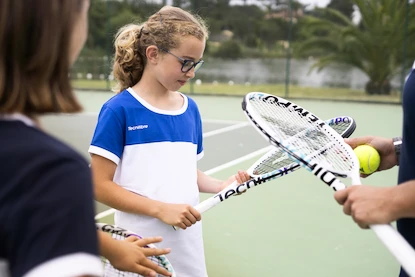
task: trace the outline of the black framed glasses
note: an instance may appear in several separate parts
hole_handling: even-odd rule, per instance
[[[172,53],[166,49],[161,47],[157,47],[161,50],[174,56],[179,59],[182,63],[181,71],[184,73],[186,73],[190,71],[193,67],[195,73],[201,68],[204,63],[204,61],[202,60],[195,62],[192,60],[185,59],[178,56]]]

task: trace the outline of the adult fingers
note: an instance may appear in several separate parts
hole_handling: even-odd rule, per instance
[[[343,205],[347,199],[348,195],[348,190],[346,189],[344,190],[337,191],[334,193],[334,197],[337,202],[341,205]]]
[[[350,138],[346,138],[343,140],[353,148],[353,149],[360,145],[367,144],[374,138],[370,136],[362,136],[364,137]]]

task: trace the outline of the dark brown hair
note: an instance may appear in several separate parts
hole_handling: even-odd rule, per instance
[[[117,33],[114,45],[115,49],[115,53],[113,65],[113,74],[118,83],[114,91],[118,93],[129,87],[133,86],[140,81],[147,61],[146,54],[147,46],[154,45],[168,50],[179,47],[182,38],[189,36],[193,36],[201,40],[207,40],[208,36],[208,30],[203,20],[198,16],[192,14],[177,7],[165,6],[153,15],[144,23],[140,25],[134,24],[129,24],[121,28]]]
[[[20,113],[30,116],[53,112],[66,112],[71,113],[80,111],[81,107],[73,93],[69,78],[70,54],[72,31],[76,21],[79,17],[85,0],[0,0],[0,113]]]

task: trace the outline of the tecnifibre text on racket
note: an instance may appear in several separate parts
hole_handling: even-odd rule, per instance
[[[288,157],[286,153],[277,148],[273,148],[257,160],[246,172],[253,178],[248,181],[238,185],[236,181],[228,186],[220,192],[196,205],[195,209],[202,213],[212,208],[227,199],[231,196],[245,191],[246,190],[268,181],[284,176],[300,168],[299,164]],[[331,126],[343,137],[349,137],[354,131],[356,127],[356,124],[352,117],[345,116],[337,117],[325,121]]]
[[[297,170],[301,167],[297,162],[293,162],[284,151],[282,151],[278,148],[273,148],[257,160],[247,171],[251,178],[249,181],[239,184],[236,181],[231,184],[218,193],[212,196],[195,206],[195,209],[202,213],[203,213],[229,198],[231,196],[238,194],[263,183],[286,175]],[[354,131],[356,127],[356,124],[353,118],[346,116],[340,116],[325,121],[343,137],[349,137]],[[177,226],[172,228],[177,229]]]
[[[96,223],[97,229],[107,233],[112,234],[113,239],[122,240],[130,236],[135,236],[141,239],[142,237],[133,232],[119,227],[114,225],[101,223]],[[104,277],[117,277],[121,276],[130,277],[138,277],[143,276],[136,273],[121,271],[113,267],[107,259],[103,259]],[[151,261],[160,266],[164,268],[168,271],[172,273],[172,277],[177,277],[171,264],[165,255],[158,256],[154,256],[148,257]],[[148,247],[152,248],[156,248],[156,246],[152,244],[149,244]],[[159,274],[156,276],[158,277],[165,276]]]
[[[253,92],[246,95],[242,103],[242,108],[250,121],[260,134],[272,144],[286,152],[291,159],[299,163],[319,179],[335,190],[340,190],[346,187],[340,178],[350,178],[353,185],[360,184],[359,162],[352,148],[344,142],[343,138],[327,124],[315,115],[298,105],[292,102],[276,96],[258,92]],[[415,251],[401,235],[389,224],[371,225],[370,227],[387,248],[395,257],[410,276],[415,276]]]

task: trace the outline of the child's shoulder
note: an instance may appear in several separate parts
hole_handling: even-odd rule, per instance
[[[128,90],[126,89],[114,95],[105,102],[104,105],[105,106],[112,108],[121,107],[119,106],[124,106],[126,103],[131,101],[131,96]]]
[[[188,107],[194,109],[198,109],[198,106],[195,100],[189,96],[184,93],[181,93],[183,96],[184,97],[187,99],[187,103]]]
[[[129,113],[137,109],[139,109],[143,106],[134,98],[129,90],[130,89],[126,89],[109,98],[104,104],[103,103],[102,110],[111,110],[117,114],[120,114]]]

